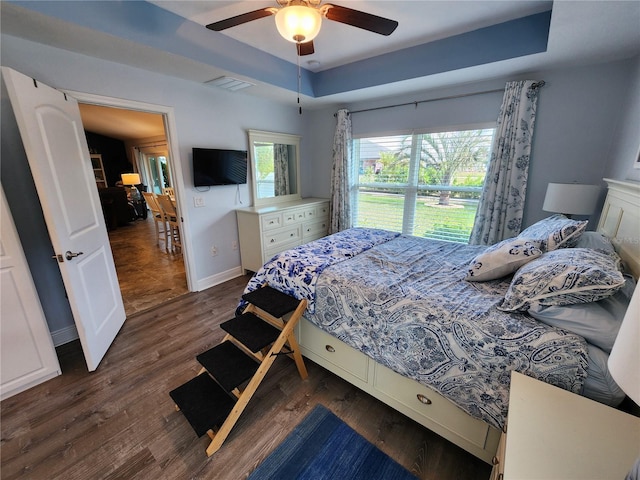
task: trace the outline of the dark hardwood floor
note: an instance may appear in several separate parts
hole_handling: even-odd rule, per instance
[[[156,306],[188,292],[183,257],[179,251],[166,253],[163,241],[159,247],[157,243],[153,218],[149,216],[145,219],[138,219],[108,232],[121,291],[127,316]]]
[[[38,480],[145,479],[241,479],[246,477],[317,403],[326,406],[362,435],[423,480],[468,480],[487,479],[490,473],[489,466],[308,360],[309,378],[302,382],[291,359],[278,358],[221,449],[209,459],[205,454],[208,437],[197,438],[181,413],[176,411],[168,392],[194,376],[200,368],[194,357],[222,340],[223,332],[218,325],[232,316],[248,277],[240,277],[202,292],[181,295],[160,306],[129,316],[96,372],[87,372],[80,345],[75,341],[58,348],[63,375],[1,402],[0,476],[3,480],[20,479]]]

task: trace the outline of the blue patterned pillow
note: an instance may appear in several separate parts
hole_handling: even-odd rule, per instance
[[[514,272],[524,264],[542,255],[540,248],[541,241],[529,240],[518,237],[504,240],[487,248],[484,252],[473,259],[470,264],[465,279],[469,281],[484,281],[498,279]]]
[[[527,239],[538,240],[542,242],[541,247],[542,251],[545,252],[567,247],[573,247],[586,228],[588,221],[579,221],[570,219],[561,214],[556,214],[541,220],[530,226],[520,233],[518,237]]]
[[[615,294],[626,282],[619,268],[620,260],[612,255],[589,249],[572,248],[552,251],[545,254],[520,268],[516,273],[502,303],[498,308],[503,311],[525,311],[533,304],[544,305],[567,305],[597,301]]]

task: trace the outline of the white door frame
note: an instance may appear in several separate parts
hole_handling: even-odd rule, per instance
[[[187,213],[187,209],[182,207],[186,205],[184,188],[185,184],[182,172],[182,163],[179,154],[175,116],[173,107],[165,106],[130,100],[69,90],[61,90],[82,103],[140,111],[163,115],[168,150],[170,154],[170,164],[171,176],[175,184],[180,186],[175,190],[178,213],[182,219],[182,229],[181,236],[183,244],[182,251],[187,283],[188,291],[196,291],[197,281],[194,277],[196,269],[192,262],[192,247],[189,218]]]

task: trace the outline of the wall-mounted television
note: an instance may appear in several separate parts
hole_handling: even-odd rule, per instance
[[[247,183],[247,170],[248,166],[247,151],[238,150],[201,148],[193,148],[193,166],[194,186],[234,185]]]

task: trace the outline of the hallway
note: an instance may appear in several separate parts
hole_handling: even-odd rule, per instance
[[[127,317],[158,305],[166,301],[184,294],[188,292],[183,258],[181,253],[166,253],[163,242],[159,248],[156,243],[154,221],[150,214],[146,219],[138,219],[125,226],[121,226],[108,232],[110,242]]]

